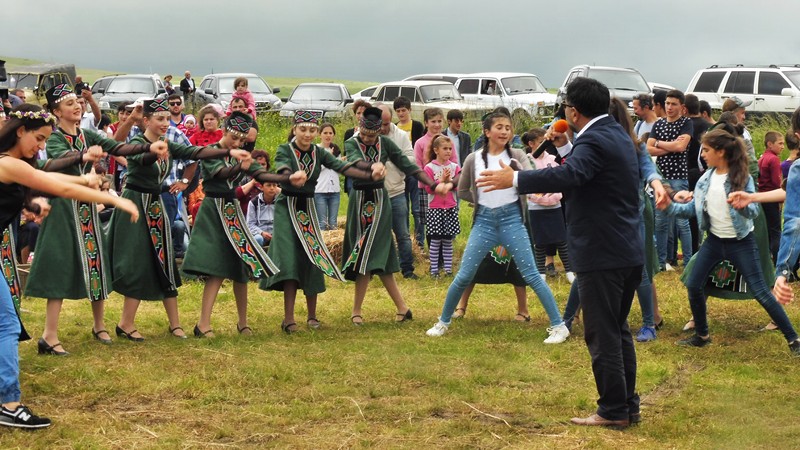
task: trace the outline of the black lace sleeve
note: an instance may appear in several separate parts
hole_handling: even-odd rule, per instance
[[[40,169],[46,172],[61,172],[70,167],[78,165],[82,162],[82,153],[78,152],[70,152],[58,158],[48,159]]]
[[[289,183],[291,173],[288,169],[282,170],[278,173],[268,173],[265,169],[261,168],[249,174],[260,183]]]
[[[150,144],[124,144],[120,143],[106,152],[111,155],[116,156],[121,156],[125,157],[150,152]]]

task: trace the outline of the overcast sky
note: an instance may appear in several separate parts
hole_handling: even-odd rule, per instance
[[[669,1],[625,0],[578,0],[563,2],[526,0],[490,1],[460,0],[407,0],[400,2],[381,0],[298,1],[294,0],[221,0],[133,1],[81,0],[69,2],[50,0],[3,0],[4,22],[4,39],[0,40],[0,54],[123,72],[149,72],[181,74],[188,69],[198,78],[213,71],[254,72],[273,77],[308,77],[390,82],[417,73],[446,72],[513,71],[536,73],[547,87],[558,87],[572,65],[591,64],[639,68],[646,79],[685,89],[696,70],[714,64],[771,64],[800,63],[800,35],[792,30],[800,11],[798,0],[769,1],[741,0],[673,0]]]

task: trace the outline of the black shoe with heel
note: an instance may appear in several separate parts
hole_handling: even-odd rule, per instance
[[[198,325],[196,325],[193,330],[193,333],[195,337],[200,338],[208,338],[213,337],[213,333],[213,329],[210,329],[204,332],[200,330]],[[209,336],[209,334],[212,334],[212,336]]]
[[[397,322],[402,322],[409,321],[413,319],[413,315],[411,310],[410,308],[404,313],[398,313],[397,312],[396,317],[400,319],[395,321]]]
[[[61,351],[55,350],[55,347],[61,345],[60,342],[50,345],[43,339],[45,338],[40,338],[37,343],[38,351],[38,355],[45,355],[66,356],[70,354],[66,351]]]
[[[104,329],[97,331],[95,331],[92,327],[92,334],[95,339],[99,341],[103,344],[108,345],[112,344],[112,340],[109,338],[104,338],[100,337],[100,333],[105,333],[109,335],[110,337],[110,334]]]
[[[129,332],[124,331],[118,324],[115,329],[115,332],[118,337],[122,337],[135,342],[141,342],[145,340],[143,337],[136,337],[131,334],[138,332],[135,329]]]

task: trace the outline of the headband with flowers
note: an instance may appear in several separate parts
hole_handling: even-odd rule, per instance
[[[9,113],[9,116],[14,117],[21,119],[38,120],[42,120],[48,123],[55,125],[57,121],[56,117],[48,112],[42,111],[13,111]]]

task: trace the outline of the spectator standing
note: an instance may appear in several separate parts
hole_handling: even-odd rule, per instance
[[[170,118],[169,125],[175,127],[185,134],[185,127],[184,122],[186,118],[186,114],[183,112],[185,108],[185,102],[181,98],[180,94],[175,93],[168,96]]]
[[[173,78],[174,77],[170,74],[169,74],[164,77],[164,84],[167,95],[171,95],[175,93],[175,89],[171,82]]]
[[[241,148],[250,152],[254,151],[259,129],[258,123],[252,116],[252,125],[249,132],[242,145]],[[231,107],[232,111],[242,112],[247,114],[247,108],[246,101],[241,98],[236,98],[231,101]]]
[[[280,190],[279,184],[269,182],[261,185],[258,195],[251,200],[246,215],[246,220],[248,228],[258,243],[261,247],[266,247],[270,244],[274,227],[275,201]]]
[[[686,94],[685,101],[686,115],[692,123],[693,129],[689,146],[687,150],[687,164],[688,172],[689,190],[693,191],[699,178],[706,169],[705,160],[700,156],[701,141],[702,137],[711,125],[708,121],[704,119],[700,113],[700,102],[696,95],[690,94]],[[692,237],[692,245],[693,255],[699,248],[701,236],[696,217],[691,217],[689,220]]]
[[[457,164],[462,165],[466,159],[466,158],[472,151],[471,136],[462,130],[464,116],[462,111],[457,109],[452,109],[447,112],[447,120],[448,126],[445,131],[445,133],[453,143],[454,151],[458,157]]]
[[[790,131],[786,133],[784,140],[786,145],[789,150],[789,155],[786,160],[781,163],[781,166],[783,181],[788,179],[789,170],[791,166],[800,156],[800,140]]]
[[[195,91],[195,83],[191,76],[190,71],[186,71],[183,78],[180,83],[179,88],[183,95],[183,100],[184,104],[189,105],[191,100],[193,102],[193,95]]]
[[[652,130],[653,126],[658,118],[656,114],[653,110],[653,98],[648,94],[640,94],[632,100],[633,110],[638,119],[634,127],[634,132],[640,144],[643,148],[646,147],[646,138]]]
[[[207,105],[200,110],[197,116],[199,120],[199,130],[194,135],[189,138],[191,145],[200,146],[205,146],[217,143],[222,139],[223,133],[219,126],[220,116],[217,110],[213,107]]]
[[[247,112],[254,121],[256,120],[257,116],[256,105],[254,97],[248,88],[248,80],[244,77],[237,77],[234,81],[234,91],[232,95],[231,103],[233,99],[242,99],[246,102]],[[226,115],[230,115],[232,111],[232,105],[229,103]]]
[[[316,185],[314,197],[320,224],[321,230],[325,231],[337,229],[337,223],[340,200],[340,181],[338,172],[328,167],[322,167]],[[339,147],[332,142],[336,132],[334,126],[329,123],[323,123],[320,128],[320,147],[324,150],[339,158],[341,154]]]
[[[405,181],[405,191],[407,206],[414,220],[414,225],[415,239],[422,252],[424,253],[425,247],[424,212],[422,211],[421,192],[417,182],[414,177],[406,176]],[[397,127],[407,133],[413,146],[426,133],[425,126],[420,122],[412,119],[411,114],[411,102],[407,97],[399,96],[393,102],[393,108],[398,118]],[[420,169],[425,165],[419,165]]]
[[[759,173],[758,182],[758,192],[766,192],[781,188],[782,184],[782,180],[781,163],[779,157],[784,147],[784,140],[780,133],[774,131],[770,131],[765,134],[765,150],[758,162]],[[780,242],[781,226],[781,207],[782,203],[776,202],[774,203],[765,203],[761,205],[763,209],[766,221],[769,240],[769,248],[773,263],[775,263]]]

